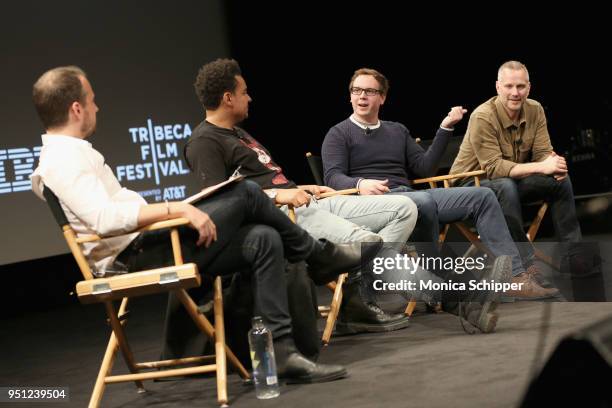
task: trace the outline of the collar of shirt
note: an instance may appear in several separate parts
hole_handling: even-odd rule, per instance
[[[501,119],[502,125],[506,130],[512,126],[520,127],[520,125],[526,122],[525,111],[524,107],[522,107],[517,121],[512,121],[509,117],[501,102],[499,97],[497,97],[494,103],[497,112],[497,116]]]
[[[205,126],[211,127],[215,129],[216,131],[232,136],[240,138],[241,136],[241,129],[237,126],[233,127],[233,129],[223,128],[225,127],[220,127],[206,120],[204,122]]]
[[[58,144],[70,144],[83,145],[91,147],[91,143],[83,139],[71,136],[58,134],[43,134],[41,137],[43,145]]]
[[[379,119],[375,125],[367,125],[362,123],[358,121],[354,118],[354,115],[351,115],[349,119],[355,124],[364,130],[368,129],[371,130],[378,129],[381,125],[381,123]]]

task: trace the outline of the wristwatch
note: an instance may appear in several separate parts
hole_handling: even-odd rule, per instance
[[[271,188],[273,189],[268,189],[264,191],[268,196],[271,200],[272,199],[275,203],[277,194],[277,189],[275,188]]]

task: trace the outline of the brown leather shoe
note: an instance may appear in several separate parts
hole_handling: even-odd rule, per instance
[[[539,268],[534,264],[532,264],[527,268],[526,273],[528,275],[532,278],[531,279],[538,283],[538,285],[544,288],[554,288],[553,284],[548,280],[546,279]]]
[[[515,290],[510,290],[505,292],[505,296],[509,297],[513,297],[517,300],[540,300],[554,297],[559,295],[559,291],[555,288],[542,288],[526,271],[512,278],[511,283],[521,284],[521,289]]]

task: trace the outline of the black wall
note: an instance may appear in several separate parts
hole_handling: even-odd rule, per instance
[[[609,160],[612,110],[609,58],[610,36],[604,12],[594,9],[583,11],[559,7],[539,12],[533,7],[517,2],[497,11],[491,3],[476,9],[439,4],[421,4],[417,7],[405,2],[338,2],[333,12],[329,3],[311,2],[275,3],[272,7],[258,2],[229,1],[228,13],[232,53],[241,65],[253,101],[249,118],[243,125],[271,151],[289,177],[301,183],[311,181],[303,156],[306,150],[319,151],[326,131],[351,113],[347,88],[354,69],[365,66],[378,69],[389,78],[391,89],[381,115],[383,119],[403,122],[416,137],[432,138],[437,127],[452,105],[462,105],[471,111],[494,94],[498,66],[507,60],[515,59],[527,64],[533,86],[530,97],[541,102],[546,109],[554,147],[561,154],[571,155],[581,151],[579,138],[581,129],[594,129],[596,161],[569,163],[577,194],[611,190]],[[464,134],[466,119],[457,126],[456,134]]]

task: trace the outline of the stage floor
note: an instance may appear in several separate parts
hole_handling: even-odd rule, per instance
[[[550,303],[552,315],[543,353],[536,357],[544,302],[517,302],[499,305],[500,319],[496,333],[472,335],[464,334],[457,317],[447,314],[416,313],[409,328],[386,334],[369,334],[333,338],[329,347],[323,351],[320,361],[345,365],[351,374],[349,378],[331,383],[282,387],[280,398],[258,402],[251,387],[244,386],[236,374],[229,376],[230,405],[234,407],[402,407],[514,407],[520,402],[527,386],[535,360],[542,364],[563,336],[598,320],[612,315],[612,303]],[[85,407],[88,401],[108,336],[105,330],[103,308],[99,305],[84,306],[76,305],[3,321],[0,342],[3,355],[0,367],[0,386],[62,386],[70,388],[70,403],[45,404],[52,407],[70,406]],[[216,406],[216,387],[213,378],[191,378],[174,381],[145,383],[148,393],[138,395],[133,383],[108,385],[102,402],[103,407],[143,407]],[[133,317],[129,321],[128,334],[139,359],[157,359],[160,347],[165,298],[136,299],[132,305]],[[114,372],[125,372],[123,361],[117,358]]]

